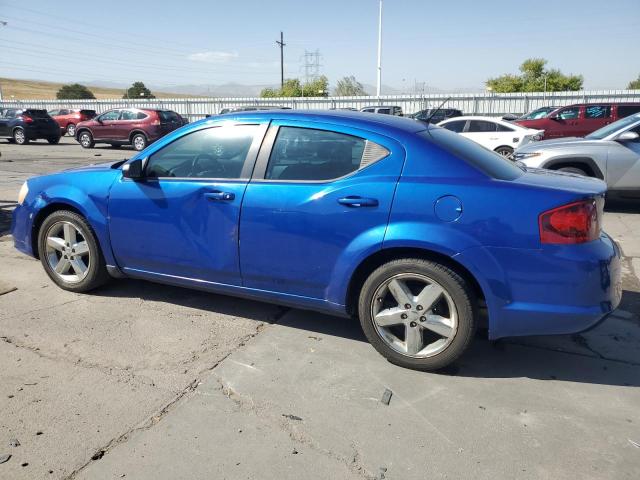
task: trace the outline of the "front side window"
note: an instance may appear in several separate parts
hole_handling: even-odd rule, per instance
[[[441,126],[446,129],[457,133],[461,133],[464,129],[466,123],[465,119],[461,121],[453,121],[445,124]]]
[[[590,105],[585,107],[585,118],[592,119],[609,118],[611,113],[611,106]]]
[[[379,108],[377,111],[377,113],[382,114],[390,114],[391,112],[389,108]]]
[[[102,121],[111,121],[118,120],[118,119],[120,115],[120,111],[118,110],[112,110],[114,111],[109,111],[101,115],[99,118]]]
[[[375,143],[362,138],[336,132],[306,128],[292,127],[280,127],[270,157],[265,178],[273,180],[304,181],[323,181],[336,179],[347,175],[387,156],[390,152],[385,148]]]
[[[468,133],[494,132],[495,132],[497,127],[495,123],[487,121],[477,120],[470,120],[467,132]]]
[[[202,129],[182,136],[153,154],[149,157],[146,169],[146,176],[159,178],[166,177],[235,179],[241,178],[242,170],[248,153],[258,128],[258,125],[236,125]]]
[[[60,114],[60,110],[51,110],[48,112],[50,116],[55,116]]]
[[[579,114],[579,107],[570,107],[572,108],[567,108],[559,111],[557,115],[558,118],[564,120],[574,119],[578,118]]]

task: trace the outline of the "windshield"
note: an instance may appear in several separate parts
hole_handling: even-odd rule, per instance
[[[556,109],[556,107],[544,107],[535,110],[529,113],[524,115],[519,118],[521,120],[530,120],[543,118],[547,117],[550,113]]]
[[[595,131],[585,136],[585,139],[600,140],[608,136],[633,125],[634,124],[640,121],[640,114],[636,114],[622,119],[610,124]]]

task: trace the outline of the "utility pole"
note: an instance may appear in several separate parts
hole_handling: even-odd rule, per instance
[[[279,45],[280,49],[281,65],[281,89],[283,89],[284,85],[284,76],[283,55],[283,49],[286,44],[284,43],[283,38],[283,33],[281,30],[280,35],[280,41],[276,41],[276,44]]]
[[[381,59],[382,37],[382,8],[383,0],[379,0],[379,14],[378,37],[378,44],[377,67],[377,83],[376,94],[379,98],[381,94]]]

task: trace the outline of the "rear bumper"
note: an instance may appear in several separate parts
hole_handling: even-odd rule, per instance
[[[25,133],[28,139],[54,138],[59,137],[61,133],[59,125],[57,124],[43,125],[29,125],[24,127]]]
[[[576,333],[591,328],[600,322],[620,304],[622,292],[619,248],[608,235],[603,234],[599,240],[580,245],[549,245],[539,249],[475,248],[466,251],[458,256],[460,260],[472,262],[482,276],[489,268],[490,276],[482,281],[489,311],[489,335],[492,339],[510,336],[561,334]]]

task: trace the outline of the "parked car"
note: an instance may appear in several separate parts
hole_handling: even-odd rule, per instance
[[[466,116],[449,119],[439,123],[438,125],[446,129],[460,134],[478,143],[484,147],[506,157],[510,157],[517,147],[542,139],[544,131],[525,128],[520,126],[494,117],[472,116]]]
[[[543,118],[516,120],[516,123],[528,128],[540,129],[545,131],[545,139],[549,139],[565,137],[581,137],[617,120],[636,113],[640,112],[640,103],[611,103],[604,102],[600,103],[577,104],[559,108]]]
[[[107,143],[114,147],[131,144],[137,152],[143,150],[146,146],[187,123],[179,114],[170,110],[123,108],[108,111],[90,120],[79,123],[76,128],[76,139],[83,148],[93,148],[96,143]]]
[[[546,106],[534,110],[513,120],[534,120],[542,118],[545,118],[560,107],[554,106]]]
[[[375,113],[391,115],[398,116],[403,116],[403,112],[401,107],[397,106],[373,106],[369,107],[365,107],[360,110],[362,112],[371,113]]]
[[[60,127],[62,135],[67,134],[70,136],[75,137],[76,126],[79,122],[90,120],[96,116],[96,111],[88,109],[66,109],[55,109],[48,112],[51,117],[57,122]]]
[[[26,108],[28,109],[7,108],[0,111],[0,138],[8,138],[10,142],[13,142],[20,145],[27,144],[30,140],[45,139],[50,143],[55,144],[59,143],[61,134],[57,123],[48,114],[46,110]]]
[[[170,134],[130,159],[31,178],[21,187],[11,231],[17,250],[38,257],[50,279],[66,291],[87,292],[113,277],[127,276],[283,304],[344,316],[357,316],[369,341],[389,361],[410,368],[432,371],[448,365],[466,350],[481,319],[488,319],[489,337],[574,333],[593,326],[618,306],[621,296],[620,252],[614,241],[600,229],[606,185],[601,180],[552,172],[529,171],[448,130],[389,115],[372,116],[356,112],[269,111],[200,120]]]
[[[543,141],[528,145],[515,151],[515,158],[529,167],[543,168],[568,172],[580,175],[599,178],[605,181],[611,193],[626,196],[640,196],[640,114],[634,114],[604,127],[582,138],[567,138]]]
[[[449,108],[442,108],[438,109],[427,109],[421,110],[411,115],[411,118],[421,121],[436,124],[447,119],[455,117],[459,117],[463,115],[462,111],[457,109]]]

